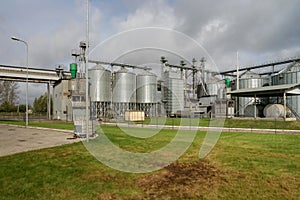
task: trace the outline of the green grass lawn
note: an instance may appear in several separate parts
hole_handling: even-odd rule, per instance
[[[224,127],[233,128],[247,128],[270,129],[281,129],[296,130],[300,130],[300,121],[288,121],[278,120],[244,119],[226,118],[224,121]],[[182,118],[184,119],[176,118],[162,118],[159,117],[155,118],[146,118],[144,122],[134,122],[140,124],[161,125],[178,126],[205,126],[203,127],[211,126],[213,121],[216,119],[212,118],[213,119],[205,118],[198,119]],[[72,122],[54,121],[40,122],[36,122],[32,121],[34,122],[29,122],[29,126],[43,127],[48,128],[53,128],[69,130],[73,130],[74,126]],[[0,123],[5,124],[12,124],[25,126],[25,122],[21,121],[9,120],[0,120]],[[124,122],[127,123],[129,122]]]
[[[57,121],[48,121],[42,122],[35,121],[27,123],[30,126],[37,127],[52,128],[57,129],[70,130],[74,130],[74,126],[73,122]],[[0,120],[0,124],[9,124],[16,125],[25,126],[25,122],[21,121],[11,120]]]
[[[237,133],[222,133],[221,137],[214,149],[205,159],[198,160],[199,150],[205,136],[205,132],[198,132],[194,141],[188,150],[178,161],[163,169],[155,172],[142,174],[134,174],[117,171],[102,164],[93,157],[86,149],[82,143],[71,144],[58,147],[39,150],[7,156],[0,158],[0,199],[298,199],[300,195],[300,135],[255,134]],[[157,149],[168,143],[175,135],[177,131],[169,130],[162,130],[155,136],[145,139],[132,137],[125,134],[117,127],[102,127],[106,134],[113,143],[126,150],[136,152],[146,152]],[[128,129],[125,131],[137,131]]]
[[[224,120],[224,127],[233,128],[248,128],[269,129],[283,129],[296,130],[300,130],[300,121],[289,121],[265,119],[245,119],[227,118],[225,119]],[[166,125],[173,126],[177,126],[181,125],[188,126],[192,124],[198,124],[198,126],[203,126],[207,127],[212,125],[212,122],[216,119],[203,118],[199,119],[187,118],[179,119],[181,118],[161,118],[157,117],[159,118],[146,118],[144,122],[136,122],[139,124]]]

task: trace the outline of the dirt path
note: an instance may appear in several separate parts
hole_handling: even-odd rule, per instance
[[[222,172],[207,161],[202,159],[198,161],[190,163],[173,163],[157,173],[148,175],[143,177],[137,181],[137,185],[145,192],[146,196],[141,199],[203,199],[203,197],[207,191],[210,191],[211,195],[215,194],[216,196],[218,187],[227,181],[220,175],[225,172]],[[214,187],[216,190],[214,194]]]
[[[23,152],[38,149],[57,146],[61,145],[81,141],[78,139],[73,139],[73,131],[61,131],[48,129],[34,128],[27,128],[18,126],[8,125],[4,125],[0,124],[0,156],[3,156]]]

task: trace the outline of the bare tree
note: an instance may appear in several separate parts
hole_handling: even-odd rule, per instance
[[[18,97],[19,90],[19,86],[16,82],[12,81],[0,81],[0,102],[1,104],[6,103],[13,105],[17,99]]]

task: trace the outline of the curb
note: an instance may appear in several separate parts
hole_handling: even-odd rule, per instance
[[[217,130],[221,130],[223,132],[240,132],[247,133],[266,134],[283,134],[300,135],[300,130],[277,129],[263,129],[243,128],[237,128],[217,127],[212,127],[192,126],[180,126],[160,125],[146,125],[136,124],[116,123],[102,123],[99,125],[114,126],[126,127],[137,128],[149,128],[158,129],[179,130],[188,130],[207,131],[211,131],[213,132]]]
[[[51,128],[38,127],[32,126],[28,126],[27,128],[31,129],[46,130],[61,132],[66,133],[75,133],[73,132],[75,131],[71,130],[55,129]],[[16,127],[21,128],[25,128],[27,127],[21,125],[7,124],[0,124],[0,126],[5,126]]]

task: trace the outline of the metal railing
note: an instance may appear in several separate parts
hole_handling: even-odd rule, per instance
[[[292,113],[296,118],[299,122],[300,120],[300,116],[298,112],[293,108],[293,106],[288,103],[286,103],[286,106],[290,109]]]

